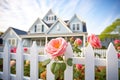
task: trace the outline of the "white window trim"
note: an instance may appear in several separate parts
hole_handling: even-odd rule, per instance
[[[48,21],[54,21],[54,16],[56,15],[48,15]]]
[[[44,24],[38,24],[36,25],[37,27],[36,33],[40,33],[44,33],[44,31],[42,32],[42,25]]]
[[[78,22],[74,23],[72,23],[71,28],[73,31],[83,31],[83,26],[82,28],[81,23]],[[79,30],[77,30],[77,24],[79,24]],[[75,25],[75,30],[73,30],[73,24]]]
[[[17,44],[16,45],[17,39],[15,38],[9,38],[8,41],[8,43],[10,39],[11,42],[8,44],[12,46],[16,46]],[[13,39],[15,41],[14,44],[14,45],[12,43]]]

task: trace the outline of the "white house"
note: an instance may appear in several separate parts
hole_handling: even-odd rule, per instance
[[[27,35],[25,31],[24,31],[20,33],[25,33],[21,35],[22,34],[16,34],[18,33],[13,30],[16,28],[9,28],[5,33],[3,36],[3,40],[6,41],[6,39],[8,40],[11,45],[15,46],[17,45],[17,41],[20,40],[24,41],[24,46],[26,47],[30,47],[33,41],[36,41],[38,46],[42,48],[50,39],[58,37],[64,37],[66,40],[70,38],[71,37],[81,38],[83,42],[83,46],[85,46],[86,38],[88,33],[87,32],[86,23],[80,19],[78,15],[75,14],[70,20],[67,20],[65,21],[59,18],[53,13],[51,9],[50,9],[43,18],[44,19],[37,18],[36,20],[31,27],[30,26],[28,33],[27,31]],[[8,36],[11,34],[12,34],[12,36]],[[13,43],[12,41],[13,39]]]

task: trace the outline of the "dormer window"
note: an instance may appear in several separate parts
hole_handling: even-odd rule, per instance
[[[38,25],[35,25],[35,30],[34,28],[35,32],[39,33],[44,32],[44,25],[40,24],[36,24]]]
[[[80,29],[80,24],[79,23],[76,23],[72,24],[72,30],[75,31],[79,31]]]
[[[73,24],[73,30],[75,30],[75,24]]]
[[[48,15],[47,17],[46,15],[46,20],[48,21],[52,21],[56,20],[56,16],[52,15]]]
[[[41,24],[37,24],[37,32],[40,32],[41,30]]]

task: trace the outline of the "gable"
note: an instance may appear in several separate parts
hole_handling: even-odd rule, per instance
[[[82,21],[81,21],[77,15],[74,15],[68,23],[70,27],[70,29],[74,32],[86,32],[86,25],[85,27]]]
[[[15,31],[14,31],[12,27],[9,27],[2,36],[3,39],[12,38],[16,38],[20,40],[21,38],[20,39],[19,35],[17,35]]]
[[[65,23],[59,20],[54,24],[53,25],[47,33],[48,34],[59,34],[68,33],[72,33],[72,31],[67,27]]]
[[[47,25],[40,19],[38,18],[33,24],[29,30],[29,33],[44,33],[49,29]]]
[[[58,18],[57,17],[52,11],[51,8],[43,18],[43,21],[48,24],[51,24],[57,21]]]

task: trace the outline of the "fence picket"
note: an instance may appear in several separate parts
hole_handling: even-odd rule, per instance
[[[51,61],[47,66],[47,77],[46,75],[47,80],[54,80],[55,77],[51,71],[50,67],[51,69],[51,64],[54,62]]]
[[[38,52],[36,42],[33,42],[33,44],[31,48],[30,49],[30,54],[24,55],[23,54],[23,49],[22,44],[23,43],[19,42],[16,55],[14,54],[10,54],[10,48],[7,42],[5,45],[3,53],[0,53],[0,58],[3,58],[3,72],[4,73],[0,72],[0,79],[7,80],[38,80],[38,61],[40,61],[40,62],[46,59],[47,59],[46,55],[38,56]],[[72,58],[73,60],[73,64],[85,64],[85,80],[95,80],[95,65],[100,66],[106,66],[106,80],[119,80],[118,77],[118,70],[120,66],[120,60],[118,60],[117,55],[117,53],[115,49],[113,44],[111,42],[106,52],[104,51],[106,58],[103,59],[97,58],[94,57],[94,51],[91,45],[89,44],[86,49],[85,47],[84,54],[85,52],[85,57],[73,57],[73,53],[71,45],[69,43],[68,45],[65,56],[65,59]],[[24,75],[23,77],[24,64],[24,59],[26,60],[30,60],[30,79],[28,76],[26,79]],[[67,67],[64,74],[64,80],[73,80],[73,67],[67,66]],[[16,75],[10,74],[10,58],[12,59],[16,59]],[[47,72],[46,79],[49,80],[54,80],[54,76],[51,71],[50,69],[51,63],[47,65]]]
[[[30,80],[38,80],[38,55],[36,42],[34,40],[32,47],[30,49]]]
[[[67,66],[67,67],[64,74],[64,80],[73,80],[73,66]],[[70,43],[68,43],[68,46],[66,50],[65,57],[66,61],[68,58],[72,58],[73,57],[73,53],[72,46],[71,47]],[[69,76],[69,77],[68,78],[68,76]]]
[[[24,63],[23,55],[23,51],[22,42],[20,40],[18,43],[16,55],[16,80],[23,80],[24,76],[23,74],[24,70],[24,66],[23,61]]]
[[[3,80],[10,80],[10,48],[7,42],[5,44],[3,56]]]
[[[107,62],[106,66],[107,70],[106,69],[107,73],[107,80],[118,80],[118,62],[117,53],[112,43],[111,42],[106,53],[106,62]]]
[[[95,73],[94,67],[95,63],[94,65],[94,52],[92,46],[89,44],[86,49],[85,52],[85,80],[94,80],[94,75],[95,77],[94,71]]]

